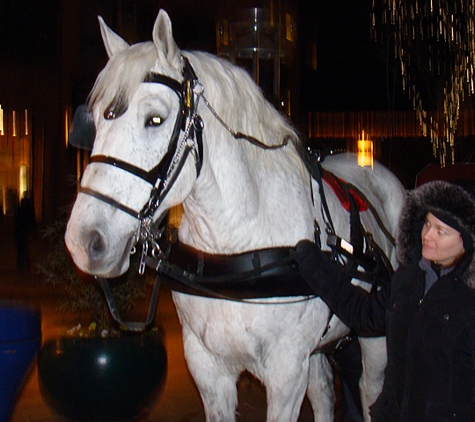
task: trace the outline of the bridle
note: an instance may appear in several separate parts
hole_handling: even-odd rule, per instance
[[[92,196],[126,213],[140,221],[140,226],[136,241],[148,242],[154,237],[152,220],[157,209],[171,189],[182,169],[190,153],[195,157],[196,176],[198,179],[202,167],[203,155],[202,131],[204,126],[201,118],[197,113],[197,107],[202,87],[199,83],[194,71],[187,59],[183,58],[184,62],[183,73],[183,83],[164,75],[152,72],[147,75],[143,83],[158,83],[164,85],[173,90],[179,99],[180,105],[167,151],[164,156],[156,166],[148,171],[114,157],[103,155],[93,155],[90,163],[103,163],[125,171],[149,183],[152,187],[149,198],[141,210],[135,210],[109,196],[88,187],[80,187],[79,192]],[[114,120],[126,111],[117,114],[112,104],[104,111],[104,118],[108,120]],[[183,137],[179,137],[183,131]]]
[[[138,273],[143,274],[145,270],[145,259],[148,255],[150,245],[152,245],[151,252],[154,256],[162,254],[156,240],[161,235],[157,228],[166,213],[159,217],[158,222],[153,221],[155,213],[177,179],[190,153],[194,156],[197,178],[199,177],[203,160],[203,151],[202,132],[204,127],[202,119],[197,113],[198,102],[203,89],[195,73],[188,60],[183,57],[183,81],[179,82],[168,76],[152,72],[147,75],[142,83],[158,83],[172,89],[178,97],[180,105],[167,151],[164,156],[156,166],[148,171],[129,163],[107,155],[95,155],[91,157],[91,163],[100,163],[109,165],[127,172],[143,180],[152,186],[149,198],[140,211],[135,210],[107,195],[101,193],[91,188],[80,186],[79,192],[94,197],[139,220],[140,224],[135,239],[134,246],[139,240],[142,244],[142,254]],[[153,290],[147,317],[145,322],[122,321],[118,311],[114,296],[106,279],[96,277],[102,288],[112,315],[122,328],[129,331],[144,331],[152,321],[154,317],[160,284],[158,277]],[[104,118],[108,120],[114,120],[127,110],[122,108],[119,113],[112,103],[104,112]],[[183,131],[183,135],[180,141],[180,135]]]
[[[173,90],[179,98],[180,106],[177,116],[167,152],[159,163],[149,171],[144,170],[132,164],[110,156],[102,155],[93,155],[90,163],[103,163],[128,172],[152,185],[149,199],[140,211],[135,210],[119,202],[113,198],[88,187],[80,187],[79,192],[92,196],[132,216],[140,221],[140,225],[136,238],[136,242],[140,240],[144,245],[143,251],[148,250],[149,244],[153,245],[154,253],[159,253],[159,248],[155,241],[159,232],[155,229],[164,217],[164,213],[155,223],[153,220],[154,214],[169,192],[181,171],[190,153],[195,158],[196,178],[198,178],[202,167],[203,159],[203,145],[202,134],[204,127],[204,123],[197,111],[201,97],[207,107],[213,115],[235,139],[244,139],[254,145],[264,149],[279,149],[287,145],[290,137],[286,137],[279,145],[267,145],[253,137],[234,130],[225,122],[213,108],[204,95],[204,88],[199,81],[187,57],[182,57],[184,64],[182,73],[184,81],[180,82],[168,76],[152,72],[145,77],[143,83],[156,83],[164,85]],[[126,108],[117,111],[113,103],[104,110],[104,118],[108,120],[116,119],[125,112]],[[144,258],[139,266],[142,274],[144,269]],[[183,135],[180,141],[181,131]]]
[[[203,145],[202,134],[204,127],[204,123],[197,110],[201,97],[212,114],[235,139],[244,139],[254,145],[263,149],[277,149],[287,146],[290,137],[286,137],[279,145],[266,145],[254,137],[235,131],[218,115],[204,95],[204,88],[199,81],[188,59],[182,55],[183,64],[183,81],[180,82],[166,75],[151,72],[144,78],[143,83],[156,83],[164,85],[173,90],[179,99],[180,105],[167,151],[164,156],[156,166],[148,171],[129,163],[108,155],[93,155],[90,163],[100,163],[109,165],[127,172],[143,180],[152,186],[150,197],[141,210],[135,210],[111,197],[103,194],[91,188],[80,186],[79,192],[94,197],[139,220],[140,224],[135,238],[134,247],[139,241],[143,245],[139,267],[139,273],[143,274],[151,254],[155,263],[166,259],[157,242],[161,234],[159,226],[165,216],[166,212],[154,220],[155,213],[174,184],[184,166],[189,155],[193,154],[196,170],[196,178],[199,177],[203,161]],[[153,291],[146,323],[125,322],[120,319],[113,295],[106,279],[97,278],[104,292],[113,317],[125,329],[132,331],[143,331],[152,321],[155,311],[159,286],[158,277]],[[116,107],[113,101],[106,109],[103,115],[106,120],[114,120],[124,113],[128,109]]]

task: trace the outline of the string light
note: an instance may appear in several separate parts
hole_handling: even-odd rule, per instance
[[[28,111],[26,108],[24,111],[24,121],[25,125],[24,130],[25,128],[25,136],[28,136],[29,134],[28,116]]]
[[[460,111],[460,107],[466,93],[470,95],[474,93],[473,79],[475,72],[475,5],[473,0],[440,0],[436,2],[429,0],[381,0],[381,4],[373,0],[372,23],[372,35],[375,40],[382,41],[394,36],[394,56],[400,62],[403,88],[411,100],[424,136],[428,136],[432,142],[434,155],[438,156],[441,166],[445,166],[448,154],[453,164],[455,160],[455,137]]]

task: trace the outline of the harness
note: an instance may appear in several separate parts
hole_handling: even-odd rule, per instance
[[[377,211],[361,190],[352,184],[341,179],[321,166],[321,157],[314,151],[309,151],[307,157],[307,166],[312,178],[318,182],[321,201],[321,211],[327,235],[327,244],[331,249],[331,259],[338,261],[345,267],[346,272],[350,278],[354,278],[371,283],[373,292],[378,286],[378,280],[389,280],[393,272],[393,268],[388,258],[380,247],[374,240],[371,233],[366,232],[360,220],[360,212],[369,210],[381,230],[392,245],[396,246],[396,241],[382,221]],[[345,241],[337,235],[332,221],[323,186],[323,182],[327,183],[335,193],[344,208],[349,212],[350,234],[350,242]],[[346,257],[346,262],[342,261],[340,257]],[[357,267],[362,267],[364,272],[360,271]]]
[[[204,90],[187,58],[183,57],[182,83],[163,74],[151,73],[144,79],[143,83],[159,83],[173,90],[179,99],[180,106],[167,152],[158,164],[149,171],[110,156],[93,155],[90,162],[111,165],[142,179],[151,185],[150,198],[140,211],[133,209],[108,196],[88,187],[80,187],[79,192],[92,196],[138,219],[140,223],[134,245],[140,243],[142,247],[139,273],[143,274],[147,266],[157,272],[156,282],[152,292],[147,318],[144,323],[123,321],[118,313],[115,301],[107,280],[98,278],[107,300],[112,315],[124,330],[142,331],[152,322],[155,312],[160,284],[160,274],[166,276],[173,290],[215,298],[254,303],[269,303],[258,298],[281,297],[295,297],[279,303],[293,303],[314,298],[314,294],[299,273],[294,257],[295,249],[287,247],[265,249],[234,255],[219,255],[207,254],[179,243],[164,248],[157,244],[164,231],[162,224],[166,211],[154,221],[154,214],[172,187],[190,154],[195,158],[196,178],[200,175],[203,159],[203,148],[202,133],[205,125],[197,110],[201,98],[216,119],[237,139],[244,139],[256,146],[265,149],[275,149],[286,147],[290,138],[285,138],[279,145],[266,145],[254,137],[235,131],[223,121],[204,96]],[[374,280],[384,264],[390,263],[382,252],[366,233],[366,244],[371,246],[363,253],[361,232],[362,228],[357,205],[369,207],[379,222],[376,212],[360,191],[322,168],[320,160],[312,151],[305,158],[311,177],[319,183],[323,217],[333,259],[339,260],[342,255],[349,258],[348,273],[353,277],[368,277],[370,270]],[[352,251],[343,248],[341,239],[336,235],[328,208],[323,188],[323,179],[328,183],[330,179],[350,214]],[[119,109],[112,102],[104,112],[104,118],[112,120],[124,113],[126,108]],[[320,244],[320,228],[315,220],[315,240]],[[355,270],[360,265],[366,269],[365,274]]]

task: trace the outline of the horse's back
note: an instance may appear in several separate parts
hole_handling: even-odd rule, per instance
[[[327,156],[322,163],[323,168],[333,173],[340,178],[358,188],[375,208],[382,211],[381,218],[390,231],[394,234],[397,226],[402,205],[406,195],[404,187],[395,174],[382,164],[375,160],[373,168],[367,166],[363,167],[359,166],[357,162],[357,155],[350,153]]]

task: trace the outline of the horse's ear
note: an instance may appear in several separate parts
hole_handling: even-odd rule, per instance
[[[109,28],[104,21],[101,16],[98,16],[100,27],[101,34],[103,41],[105,47],[109,58],[110,58],[117,53],[129,47],[129,44]]]
[[[180,70],[181,70],[181,60],[180,51],[173,37],[171,20],[166,12],[161,8],[155,22],[153,30],[153,41],[157,49],[159,56],[161,56],[172,66]]]

